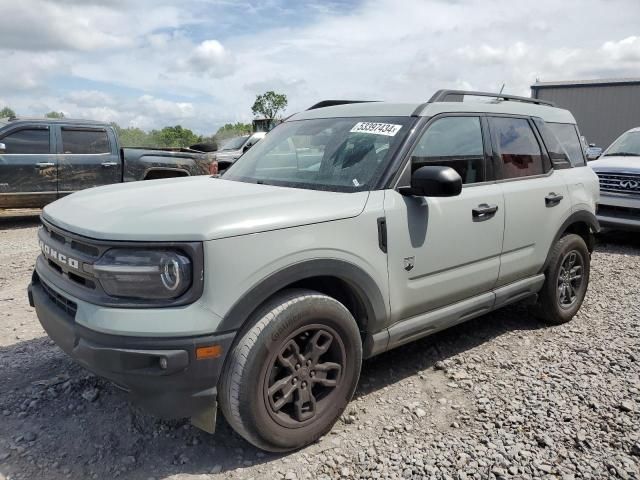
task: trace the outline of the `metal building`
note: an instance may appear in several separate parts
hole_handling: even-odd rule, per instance
[[[619,135],[631,128],[640,126],[640,78],[618,79],[575,81],[545,82],[538,82],[531,86],[532,97],[552,101],[561,107],[570,110],[576,119],[579,129],[588,142],[604,148],[608,147]]]

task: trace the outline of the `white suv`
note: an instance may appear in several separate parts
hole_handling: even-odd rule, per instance
[[[598,178],[585,164],[573,115],[540,100],[475,92],[441,91],[422,104],[326,102],[289,118],[239,159],[221,178],[199,177],[104,187],[71,195],[44,208],[39,238],[42,249],[28,293],[42,324],[53,340],[82,365],[127,389],[135,402],[164,417],[190,417],[195,425],[213,432],[218,401],[228,422],[248,441],[267,451],[298,449],[328,432],[352,397],[364,359],[522,299],[535,303],[540,316],[551,323],[568,322],[577,312],[587,291],[598,191]],[[492,97],[492,102],[458,101],[463,98]],[[574,134],[579,148],[571,154]]]

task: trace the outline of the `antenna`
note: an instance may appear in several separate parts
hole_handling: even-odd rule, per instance
[[[499,94],[502,94],[506,84],[504,83],[503,83],[501,88],[500,89]]]

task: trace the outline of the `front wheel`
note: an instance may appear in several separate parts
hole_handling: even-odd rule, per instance
[[[308,445],[329,431],[346,407],[356,388],[362,361],[362,346],[358,327],[352,315],[341,303],[328,296],[310,290],[290,290],[268,302],[255,316],[253,326],[244,332],[230,354],[221,379],[219,397],[222,412],[231,426],[251,444],[268,451],[289,451]]]
[[[553,324],[561,324],[570,321],[576,314],[583,302],[588,286],[590,271],[590,255],[585,242],[579,235],[569,234],[560,239],[553,248],[550,254],[548,266],[545,272],[546,279],[540,294],[540,316],[546,321]]]

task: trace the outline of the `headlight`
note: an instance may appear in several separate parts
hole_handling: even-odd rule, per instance
[[[95,274],[107,295],[118,297],[154,300],[165,300],[176,299],[185,293],[192,284],[193,276],[193,267],[190,259],[180,251],[164,249],[152,250],[124,249],[113,249],[106,252],[93,266]]]

